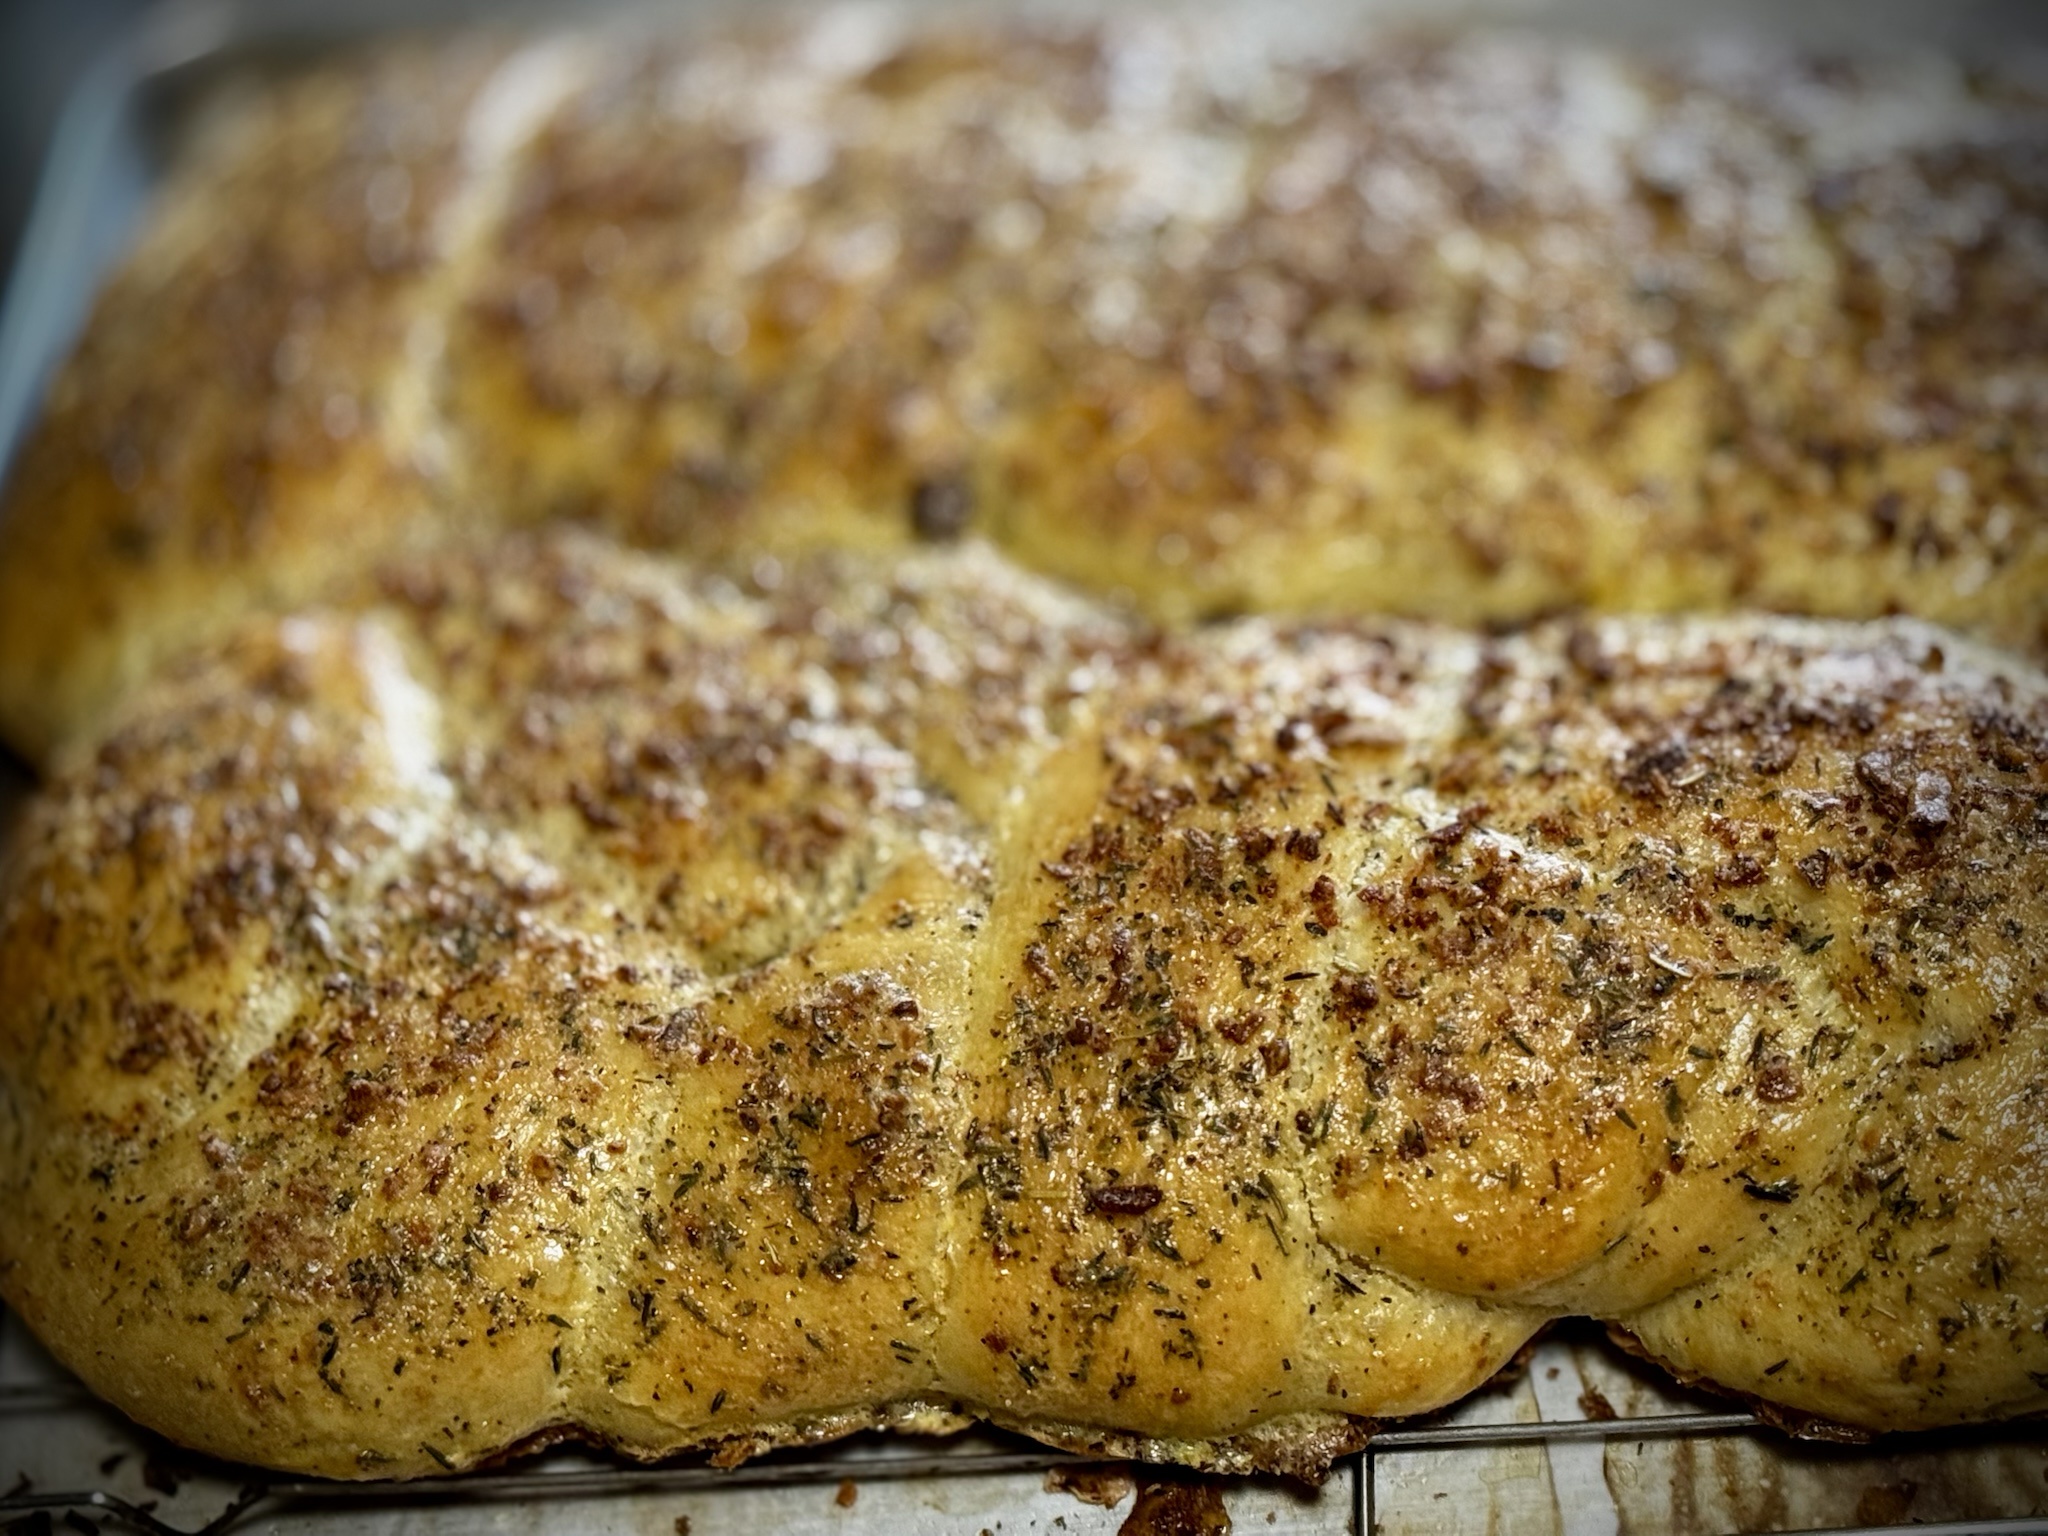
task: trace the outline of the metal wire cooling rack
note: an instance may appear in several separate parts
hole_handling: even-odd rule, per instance
[[[1681,1390],[1609,1346],[1592,1328],[1565,1328],[1538,1346],[1519,1375],[1476,1396],[1442,1419],[1387,1430],[1317,1491],[1255,1478],[1215,1482],[1215,1501],[1239,1530],[1301,1536],[1372,1531],[1382,1536],[1453,1536],[1490,1529],[1574,1536],[1766,1530],[1864,1532],[1899,1529],[2048,1536],[2048,1431],[1941,1437],[1873,1448],[1796,1445],[1744,1413]],[[694,1461],[642,1468],[563,1449],[503,1471],[417,1484],[353,1484],[286,1478],[191,1457],[127,1423],[46,1357],[13,1318],[0,1316],[0,1531],[129,1530],[169,1536],[276,1531],[469,1533],[554,1530],[712,1533],[763,1530],[923,1536],[927,1532],[1112,1532],[1122,1528],[1134,1502],[1084,1503],[1069,1490],[1085,1471],[1116,1493],[1117,1470],[1010,1436],[981,1431],[943,1441],[870,1435],[721,1470]]]

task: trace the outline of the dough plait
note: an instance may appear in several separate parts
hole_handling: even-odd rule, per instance
[[[1116,594],[1166,622],[1241,612],[1517,621],[1558,611],[1760,609],[1856,617],[1911,612],[2041,655],[2047,628],[2048,111],[2022,68],[1876,56],[1817,64],[1785,51],[1675,50],[1660,58],[1525,36],[1402,37],[1263,8],[1074,23],[839,11],[688,36],[638,32],[395,45],[252,89],[206,120],[139,248],[114,280],[22,457],[0,525],[0,735],[38,762],[171,655],[259,608],[307,602],[381,558],[469,528],[571,516],[732,569],[825,546],[888,547],[973,526],[1027,567]]]
[[[432,1474],[565,1434],[645,1457],[704,1446],[726,1459],[875,1424],[931,1429],[982,1417],[1056,1443],[1227,1469],[1316,1473],[1380,1419],[1430,1410],[1479,1384],[1550,1317],[1605,1317],[1675,1369],[1786,1409],[1876,1431],[1981,1421],[2048,1407],[2041,1091],[2048,1060],[2048,686],[2028,665],[1918,622],[1636,617],[1548,622],[1506,639],[1386,619],[1312,625],[1253,617],[1177,635],[1131,624],[973,542],[898,558],[827,554],[731,579],[563,531],[402,564],[351,600],[250,622],[132,698],[109,733],[66,754],[25,820],[0,903],[0,1293],[86,1381],[142,1421],[214,1454],[339,1477]]]

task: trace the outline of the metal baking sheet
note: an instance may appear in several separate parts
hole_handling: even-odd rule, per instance
[[[0,1310],[0,1530],[427,1532],[809,1533],[1142,1533],[1142,1470],[1104,1470],[1016,1437],[983,1431],[939,1441],[864,1435],[834,1447],[782,1453],[730,1472],[687,1461],[643,1469],[565,1447],[488,1474],[399,1487],[294,1481],[193,1457],[106,1408]],[[1595,1326],[1567,1324],[1528,1352],[1519,1369],[1437,1419],[1390,1430],[1316,1489],[1256,1478],[1213,1482],[1200,1493],[1240,1531],[1446,1536],[1501,1532],[1555,1536],[1918,1528],[2048,1536],[2048,1430],[2035,1426],[1851,1447],[1795,1444],[1724,1402],[1682,1389],[1609,1345]],[[239,5],[201,0],[162,7],[82,80],[62,117],[0,319],[0,471],[6,465],[108,266],[119,256],[177,141],[179,113],[227,71],[401,24],[456,22],[487,11],[481,0],[412,3]],[[1709,24],[1786,31],[1823,44],[1877,36],[1978,48],[1997,35],[2005,12],[1990,4],[1935,7],[1915,0],[1771,7],[1765,0],[1722,0],[1708,7],[1612,0],[1470,0],[1426,7],[1433,19],[1475,17],[1638,37]],[[0,849],[29,785],[25,769],[0,755]],[[1376,12],[1421,14],[1420,0],[1382,0]],[[512,17],[560,14],[544,1],[512,8]]]

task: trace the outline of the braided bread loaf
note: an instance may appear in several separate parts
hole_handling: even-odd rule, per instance
[[[0,735],[37,759],[182,645],[453,529],[576,515],[642,543],[736,565],[828,545],[875,549],[972,522],[1027,567],[1128,596],[1168,622],[1237,611],[1518,621],[1573,605],[1628,611],[1747,607],[1855,617],[1907,611],[2038,652],[2048,634],[2048,305],[2048,108],[2025,79],[1924,61],[1817,68],[1793,57],[1703,54],[1660,63],[1524,39],[1360,40],[1246,11],[1084,28],[929,22],[896,36],[879,12],[844,12],[706,42],[639,37],[419,45],[327,67],[222,113],[105,299],[20,466],[0,539]]]
[[[644,1456],[991,1418],[1051,1441],[1216,1467],[1317,1472],[1380,1418],[1428,1410],[1480,1383],[1549,1317],[1603,1316],[1677,1370],[1798,1414],[1876,1430],[1978,1421],[2048,1408],[2040,1095],[2048,1073],[2048,680],[2012,650],[2043,642],[2040,103],[1994,75],[1914,93],[1881,72],[1812,78],[1784,61],[1651,66],[1528,42],[1382,43],[1329,63],[1240,18],[874,37],[836,13],[790,30],[697,45],[464,41],[385,53],[263,91],[217,126],[105,301],[17,476],[0,550],[0,722],[50,767],[0,887],[0,1291],[64,1360],[137,1418],[217,1454],[346,1477],[429,1474],[567,1433]],[[1896,619],[1582,615],[1486,635],[1373,613],[1519,622],[1554,608],[1711,609],[1737,603]],[[1874,149],[1866,129],[1910,98],[1918,141]]]
[[[1,1288],[58,1353],[135,1416],[216,1453],[343,1476],[427,1473],[568,1430],[644,1455],[715,1442],[731,1455],[860,1426],[992,1418],[1050,1440],[1237,1469],[1317,1470],[1372,1418],[1427,1410],[1477,1385],[1549,1316],[1607,1316],[1676,1368],[1798,1410],[1876,1429],[1951,1423],[2048,1407],[2038,1094],[2048,1077],[2048,689],[2025,667],[1914,623],[1604,619],[1497,640],[1388,622],[1305,629],[1249,619],[1179,638],[1132,632],[977,546],[894,561],[821,560],[759,593],[574,536],[412,566],[377,603],[258,623],[157,689],[34,807],[0,918]]]

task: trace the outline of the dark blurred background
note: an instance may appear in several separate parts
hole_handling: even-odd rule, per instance
[[[54,120],[78,74],[130,27],[153,0],[0,0],[0,273],[8,272],[32,198],[42,158]]]

